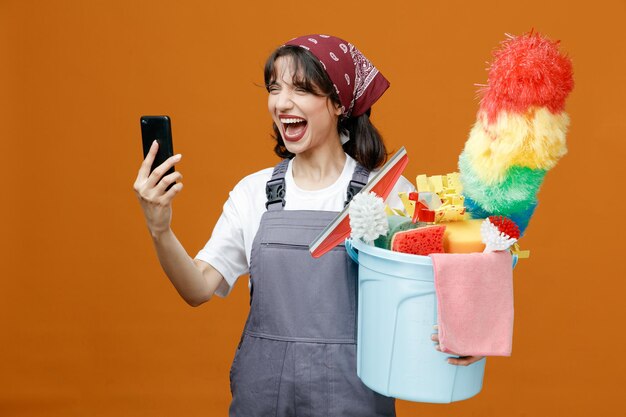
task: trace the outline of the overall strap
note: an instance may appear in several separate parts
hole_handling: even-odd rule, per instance
[[[271,179],[266,184],[266,209],[269,211],[282,210],[286,202],[284,198],[286,193],[285,176],[290,159],[284,159],[278,164],[274,168]],[[369,170],[357,163],[347,190],[347,198],[343,206],[347,206],[354,196],[367,184],[369,175]]]
[[[285,183],[285,177],[290,159],[284,159],[278,164],[274,168],[271,179],[266,184],[266,197],[267,195],[266,209],[270,211],[277,210],[282,210],[285,205],[285,199],[284,199],[286,190]]]
[[[369,171],[357,162],[353,175],[348,187],[347,192],[347,198],[344,204],[344,207],[347,206],[354,196],[355,195],[360,192],[363,187],[367,184],[369,175]]]

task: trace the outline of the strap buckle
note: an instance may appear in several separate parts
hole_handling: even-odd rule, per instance
[[[285,182],[284,178],[278,178],[280,179],[271,180],[266,183],[266,193],[267,201],[265,205],[266,209],[272,204],[277,203],[281,203],[284,208],[285,204],[285,198],[284,200],[285,192]]]
[[[344,207],[345,207],[349,204],[353,197],[357,194],[365,187],[366,183],[363,183],[359,181],[351,180],[348,187],[347,194],[347,199],[344,203]]]

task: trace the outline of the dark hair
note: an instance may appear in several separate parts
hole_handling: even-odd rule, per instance
[[[276,60],[281,57],[291,57],[294,66],[292,84],[320,97],[328,97],[334,104],[342,105],[329,77],[317,58],[304,48],[292,45],[286,45],[275,50],[267,59],[264,70],[265,87],[269,90],[269,85],[277,79],[275,64]],[[348,130],[351,139],[343,147],[345,152],[370,171],[383,165],[387,158],[387,152],[381,135],[369,119],[371,108],[363,114],[355,117],[340,117],[337,128],[339,133],[343,130]],[[277,141],[273,151],[281,158],[294,158],[294,154],[288,151],[278,128],[274,122],[273,127],[274,134],[273,138]]]

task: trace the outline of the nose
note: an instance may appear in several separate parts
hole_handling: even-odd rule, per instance
[[[284,111],[293,108],[292,93],[287,89],[283,89],[275,96],[276,100],[276,109],[280,111]]]

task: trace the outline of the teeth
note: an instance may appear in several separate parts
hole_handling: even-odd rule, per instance
[[[288,118],[284,119],[280,119],[283,124],[296,123],[302,122],[305,120],[303,119],[291,118]]]

